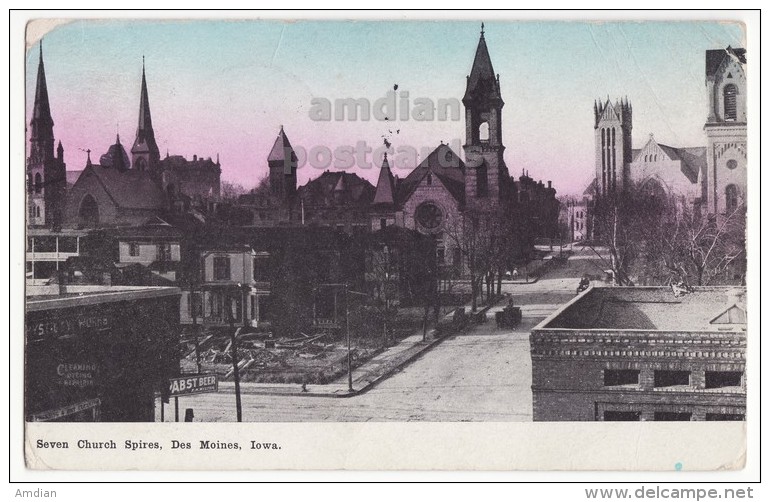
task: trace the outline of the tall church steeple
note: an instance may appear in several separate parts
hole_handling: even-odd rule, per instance
[[[56,227],[61,226],[66,184],[66,167],[64,163],[64,150],[60,142],[54,156],[54,141],[53,126],[46,79],[41,41],[34,103],[30,123],[30,154],[27,160],[26,168],[28,184],[28,221],[30,225]]]
[[[145,71],[144,57],[143,56],[142,78],[138,122],[136,137],[131,151],[132,155],[132,164],[135,169],[153,171],[157,169],[160,156],[158,147],[156,142],[152,125]]]
[[[43,58],[42,41],[41,41],[36,87],[35,98],[32,115],[30,123],[31,128],[30,141],[31,145],[30,154],[31,161],[43,162],[47,159],[53,158],[54,152],[53,120],[51,114]]]
[[[464,146],[466,161],[466,203],[470,206],[486,207],[498,201],[501,197],[502,184],[507,172],[503,156],[504,148],[502,138],[502,109],[504,105],[501,94],[499,76],[495,75],[485,38],[483,23],[471,71],[467,78],[465,94],[463,100],[466,112],[466,142]]]

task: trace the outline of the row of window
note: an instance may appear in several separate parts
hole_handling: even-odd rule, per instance
[[[604,411],[603,416],[604,421],[641,421],[641,411]],[[656,411],[653,415],[654,421],[692,421],[692,412],[687,412]],[[741,421],[745,420],[745,416],[741,414],[711,413],[706,413],[705,418],[706,421]]]
[[[654,388],[661,388],[691,385],[691,372],[680,370],[654,370]],[[741,381],[743,373],[739,371],[705,371],[705,388],[710,389],[741,386]],[[625,386],[638,386],[640,383],[640,370],[624,369],[618,370],[604,369],[604,386],[608,387]]]
[[[172,261],[171,244],[169,243],[161,243],[156,245],[153,244],[152,246],[157,249],[157,261]],[[128,244],[128,252],[129,256],[134,257],[140,257],[140,244],[133,242]]]

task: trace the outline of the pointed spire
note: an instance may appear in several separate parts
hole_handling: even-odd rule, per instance
[[[38,159],[42,159],[53,156],[53,144],[54,140],[53,131],[53,121],[51,115],[43,58],[42,45],[42,39],[39,44],[40,49],[36,88],[32,116],[30,123],[31,128],[30,141],[32,143],[31,156]]]
[[[484,31],[484,22],[482,22],[481,25],[481,37],[483,38],[485,32]]]
[[[499,86],[499,79],[496,79],[494,70],[491,61],[482,28],[470,75],[468,76],[465,97],[464,95],[463,101],[478,99],[486,99],[501,100],[501,96]]]
[[[386,151],[384,158],[378,180],[375,195],[373,200],[373,204],[390,204],[394,203],[394,180],[390,168]]]
[[[86,167],[88,167],[92,166],[92,164],[90,156],[91,150],[89,149],[86,150],[87,154],[87,158]]]
[[[158,147],[155,139],[150,110],[145,70],[145,63],[143,55],[142,70],[142,75],[138,123],[135,142],[131,150],[133,154],[149,154],[151,163],[157,161],[160,156]]]
[[[286,158],[286,153],[290,152],[292,157],[292,161],[296,162],[296,156],[288,138],[285,133],[282,124],[281,126],[278,135],[268,157],[268,162],[283,162]]]

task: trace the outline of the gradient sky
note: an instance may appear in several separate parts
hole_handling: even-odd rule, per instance
[[[88,148],[95,162],[115,140],[116,131],[129,150],[136,130],[143,54],[146,59],[147,79],[154,129],[161,153],[221,158],[223,178],[251,188],[267,174],[266,159],[281,124],[294,145],[339,147],[363,141],[373,148],[381,147],[383,134],[396,146],[433,149],[439,142],[464,143],[464,117],[459,121],[315,121],[308,117],[312,99],[367,98],[372,103],[396,85],[411,98],[461,99],[479,39],[479,22],[462,21],[172,21],[88,20],[59,26],[44,36],[43,49],[56,140],[62,140],[68,171],[84,168]],[[495,72],[499,73],[504,102],[503,123],[506,163],[514,176],[527,169],[534,179],[551,180],[560,194],[580,193],[594,176],[593,101],[598,98],[627,96],[634,107],[633,147],[641,147],[653,132],[658,142],[675,146],[705,146],[703,129],[707,105],[704,69],[705,49],[745,46],[743,25],[711,22],[549,22],[486,22],[486,38]],[[39,51],[32,39],[27,55],[27,115],[31,113]],[[307,165],[298,172],[300,184],[319,175],[321,170]],[[379,169],[353,168],[357,174],[375,183]],[[395,173],[402,177],[409,171],[398,168]]]

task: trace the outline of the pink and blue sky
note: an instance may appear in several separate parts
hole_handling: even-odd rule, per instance
[[[464,143],[464,116],[458,121],[373,120],[365,121],[317,121],[310,119],[311,99],[367,98],[372,104],[397,84],[399,92],[409,91],[409,99],[461,99],[479,38],[479,22],[459,21],[173,21],[89,20],[60,25],[44,36],[43,49],[55,136],[63,143],[68,171],[84,168],[88,148],[95,162],[114,143],[116,132],[129,150],[136,130],[143,55],[155,134],[162,154],[221,158],[223,179],[251,188],[268,173],[266,159],[281,125],[294,145],[309,149],[322,145],[332,149],[361,142],[377,149],[386,135],[394,148],[432,149],[441,142]],[[594,166],[593,101],[599,98],[627,96],[634,108],[633,144],[638,149],[653,132],[658,142],[675,146],[703,146],[707,102],[704,71],[706,49],[744,46],[742,24],[709,22],[486,22],[485,36],[505,101],[503,122],[506,162],[513,175],[526,169],[533,178],[552,181],[560,194],[580,193],[592,179]],[[31,113],[39,49],[31,39],[26,68],[27,114]],[[321,169],[307,165],[298,172],[299,183],[320,175]],[[378,168],[353,167],[354,172],[376,184]],[[409,170],[396,168],[396,175],[405,176]]]

